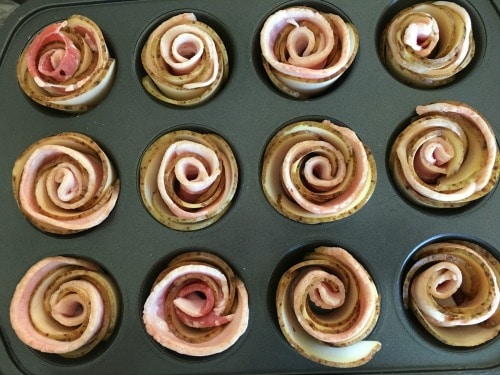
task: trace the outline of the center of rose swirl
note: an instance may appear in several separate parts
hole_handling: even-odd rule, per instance
[[[164,34],[160,41],[160,50],[162,58],[171,69],[174,74],[179,75],[183,75],[188,74],[195,69],[198,64],[199,64],[204,52],[204,44],[201,38],[192,33],[186,32],[181,32],[173,37],[174,31],[172,31]]]
[[[418,150],[415,156],[414,163],[415,173],[424,181],[428,183],[434,183],[438,177],[447,173],[447,170],[446,166],[449,161],[453,159],[455,152],[453,146],[446,140],[442,138],[435,138],[437,139],[430,140],[424,143]]]
[[[47,179],[46,186],[48,195],[54,203],[59,201],[64,202],[69,202],[80,194],[82,186],[81,185],[81,176],[77,168],[69,163],[63,163],[51,171]]]
[[[84,305],[84,301],[76,294],[69,294],[50,307],[52,308],[52,317],[59,322],[67,326],[76,326],[83,323],[85,319],[86,315],[86,309]]]
[[[430,18],[422,18],[408,25],[404,31],[403,42],[420,56],[427,57],[429,56],[436,46],[439,40],[439,30],[436,21]]]
[[[211,311],[214,307],[215,299],[213,292],[205,283],[192,283],[181,289],[177,297],[174,301],[176,307],[191,317],[200,317],[205,315]]]
[[[315,40],[314,33],[306,27],[301,27],[294,22],[294,26],[296,26],[289,34],[287,40],[287,49],[291,55],[294,55],[294,57],[305,56],[309,56],[313,50],[315,45]]]
[[[179,160],[175,166],[175,176],[180,185],[181,192],[185,192],[191,194],[201,194],[207,190],[213,183],[219,174],[217,159],[214,160],[214,164],[207,167],[202,161],[194,157],[186,157]]]

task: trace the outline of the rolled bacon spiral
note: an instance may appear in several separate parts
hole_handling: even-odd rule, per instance
[[[219,136],[214,134],[203,134],[186,130],[180,130],[165,134],[157,139],[146,151],[141,161],[140,178],[140,190],[143,201],[147,209],[159,222],[173,229],[186,231],[204,228],[218,220],[229,208],[237,188],[238,180],[238,169],[236,161],[231,149],[227,142]]]
[[[319,94],[328,88],[349,68],[357,53],[359,45],[359,40],[356,28],[351,24],[347,23],[338,15],[320,12],[309,7],[299,6],[279,10],[266,19],[260,34],[260,43],[265,71],[274,85],[280,90],[286,94],[294,97],[305,98]]]
[[[426,245],[415,254],[412,259],[412,265],[405,277],[402,294],[405,308],[412,310],[424,328],[436,338],[445,344],[453,346],[469,347],[476,346],[491,340],[497,336],[500,331],[500,264],[494,256],[482,247],[469,241],[459,240],[450,240]]]
[[[17,68],[18,81],[23,91],[33,100],[44,106],[68,112],[84,112],[98,104],[111,89],[115,73],[115,60],[111,58],[101,30],[92,20],[80,15],[73,15],[66,20],[46,26],[41,32],[37,34],[20,56]]]
[[[185,13],[173,17],[165,21],[150,34],[143,48],[141,56],[142,64],[147,73],[142,82],[147,91],[156,98],[162,101],[179,106],[187,106],[199,104],[213,97],[222,87],[227,80],[229,67],[227,51],[221,38],[210,26],[198,20],[193,13]]]
[[[145,302],[143,312],[143,319],[147,332],[161,345],[178,353],[193,356],[208,356],[227,350],[243,335],[247,328],[249,316],[248,295],[244,284],[234,273],[228,264],[218,257],[212,254],[204,252],[189,252],[174,258],[160,274],[155,281],[150,294]]]
[[[381,347],[381,342],[364,340],[372,331],[377,322],[380,311],[380,296],[369,274],[355,258],[342,248],[321,246],[305,256],[303,260],[290,268],[282,275],[277,289],[276,302],[277,313],[280,327],[287,341],[302,355],[312,360],[329,366],[340,367],[350,367],[359,366],[369,361]]]
[[[434,1],[421,3],[405,9],[396,15],[387,26],[383,33],[381,43],[381,58],[392,73],[401,80],[417,87],[434,87],[446,84],[454,80],[457,74],[469,64],[475,54],[475,44],[470,16],[467,10],[455,3],[446,1]]]
[[[262,172],[262,184],[265,195],[274,208],[288,218],[310,224],[337,220],[353,214],[367,202],[374,190],[376,179],[376,168],[374,159],[368,147],[363,144],[352,130],[334,124],[327,120],[322,122],[310,121],[301,121],[287,126],[278,132],[269,143],[265,151]]]
[[[10,306],[10,321],[17,336],[27,345],[36,350],[46,353],[53,353],[72,358],[80,357],[88,353],[98,344],[109,339],[115,329],[119,314],[119,295],[113,280],[98,266],[92,262],[80,259],[62,256],[44,258],[30,268],[17,285]]]
[[[500,156],[494,131],[485,118],[474,109],[464,103],[456,102],[439,102],[417,107],[416,111],[419,116],[397,137],[392,147],[389,163],[395,182],[402,193],[415,203],[430,207],[460,207],[480,198],[490,192],[498,182],[500,174]]]
[[[18,205],[22,212],[31,223],[43,231],[58,234],[68,234],[83,231],[96,226],[106,219],[115,206],[120,191],[120,182],[111,161],[97,143],[87,136],[79,133],[71,132],[65,132],[39,140],[28,147],[20,157],[15,162],[12,174],[12,183],[14,195]]]

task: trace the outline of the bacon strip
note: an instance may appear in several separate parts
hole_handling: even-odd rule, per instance
[[[326,120],[322,122],[304,121],[289,125],[276,134],[266,148],[262,173],[262,185],[267,198],[280,213],[294,220],[309,223],[316,223],[337,220],[352,214],[361,208],[370,197],[374,189],[376,180],[376,168],[374,160],[368,148],[361,142],[353,131]]]
[[[321,93],[329,87],[346,71],[353,61],[357,53],[359,42],[357,32],[354,26],[345,22],[337,15],[318,12],[312,8],[300,6],[283,9],[273,14],[265,21],[260,34],[260,42],[264,67],[269,77],[275,86],[283,92],[291,96],[304,98]]]
[[[61,29],[67,26],[67,21],[53,24],[43,29],[41,33],[37,35],[30,45],[28,55],[28,71],[40,87],[45,85],[43,76],[51,77],[57,81],[62,82],[71,78],[76,71],[80,62],[80,52],[71,39],[65,34],[61,32]],[[39,57],[41,51],[45,45],[54,44],[58,42],[64,43],[64,48],[57,48],[51,49],[45,52]],[[37,57],[38,59],[38,67],[37,64]]]
[[[439,102],[417,107],[418,116],[396,139],[391,150],[390,165],[393,176],[401,192],[414,202],[428,207],[459,207],[478,199],[489,193],[496,185],[500,177],[500,156],[494,131],[486,119],[470,106],[459,102]]]
[[[409,7],[403,10],[394,17],[384,30],[381,42],[381,56],[387,67],[401,80],[418,87],[434,87],[446,84],[454,80],[457,74],[469,64],[475,54],[475,44],[470,16],[466,10],[453,2],[443,1],[426,2]]]
[[[450,241],[432,243],[422,248],[413,257],[412,264],[405,277],[402,291],[405,308],[412,310],[426,330],[439,340],[447,345],[469,347],[480,345],[495,338],[500,333],[500,264],[496,258],[481,246],[468,241]]]
[[[236,191],[238,180],[238,170],[235,158],[228,144],[220,137],[213,134],[203,134],[182,130],[165,134],[154,142],[145,153],[141,162],[140,184],[141,196],[148,210],[158,221],[171,228],[179,230],[194,230],[208,226],[220,218],[228,209]]]
[[[81,15],[74,15],[64,21],[46,26],[30,43],[20,56],[17,68],[17,77],[22,90],[32,99],[42,105],[59,110],[71,112],[83,112],[88,110],[99,103],[110,90],[113,82],[115,70],[115,60],[109,56],[109,52],[100,28],[91,20]]]
[[[10,306],[10,320],[13,328],[20,340],[35,350],[47,353],[55,353],[67,357],[79,357],[85,355],[101,342],[108,340],[114,330],[118,316],[118,295],[114,282],[94,263],[78,259],[58,256],[42,259],[30,268],[17,285]]]
[[[194,356],[206,356],[215,354],[226,350],[236,342],[246,330],[249,318],[248,297],[246,289],[242,281],[236,277],[230,267],[219,258],[211,254],[190,252],[179,256],[170,262],[168,266],[158,277],[144,305],[143,318],[147,332],[159,343],[163,346],[178,353]]]
[[[120,183],[113,166],[108,158],[99,146],[90,138],[80,133],[66,132],[39,140],[26,149],[22,155],[15,162],[12,174],[13,178],[12,183],[15,198],[22,212],[31,223],[43,231],[59,234],[68,234],[83,231],[98,225],[108,217],[116,203],[120,188]]]
[[[276,305],[280,327],[287,341],[305,357],[328,366],[341,367],[354,367],[368,362],[381,347],[381,343],[376,341],[361,341],[372,332],[380,312],[380,298],[376,288],[369,274],[345,249],[321,246],[312,253],[307,254],[303,261],[293,266],[284,273],[279,282],[276,298]]]
[[[159,100],[172,104],[182,106],[187,106],[199,104],[213,97],[221,88],[228,78],[228,56],[223,42],[215,31],[203,22],[198,21],[195,15],[191,13],[184,13],[166,20],[151,33],[143,48],[141,56],[143,66],[147,73],[142,82],[147,91]]]

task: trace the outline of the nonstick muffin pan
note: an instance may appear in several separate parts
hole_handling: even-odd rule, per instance
[[[407,201],[393,184],[387,161],[392,142],[415,114],[416,106],[444,100],[463,101],[485,115],[498,137],[500,127],[498,67],[500,63],[500,19],[496,1],[456,1],[470,12],[476,43],[476,55],[454,82],[436,89],[414,89],[395,79],[382,64],[378,53],[381,31],[394,14],[416,1],[249,1],[154,0],[148,1],[31,1],[18,7],[0,29],[0,95],[1,131],[0,191],[2,195],[0,241],[2,283],[0,315],[1,338],[0,372],[33,374],[144,373],[168,374],[355,373],[416,373],[425,371],[483,373],[500,372],[500,344],[498,338],[480,346],[468,349],[447,347],[432,338],[403,306],[400,287],[412,253],[427,243],[438,240],[459,239],[478,243],[500,258],[500,236],[498,229],[500,198],[496,188],[485,197],[462,208],[440,210],[419,207]],[[308,252],[321,245],[340,246],[351,252],[372,276],[381,297],[380,317],[368,339],[382,342],[381,350],[366,365],[349,369],[332,368],[304,358],[286,342],[278,325],[274,300],[280,276]],[[288,219],[274,209],[263,194],[260,178],[264,151],[271,138],[284,126],[300,120],[321,121],[325,119],[350,127],[371,150],[377,167],[377,182],[372,196],[358,212],[336,221],[311,225]],[[59,255],[82,257],[96,262],[111,275],[119,288],[121,313],[116,329],[110,340],[82,358],[67,359],[34,351],[18,340],[9,322],[9,305],[16,285],[30,266],[45,257]],[[160,346],[147,334],[142,321],[142,309],[154,279],[172,258],[187,251],[208,251],[224,259],[247,286],[250,312],[248,329],[235,345],[220,354],[199,358],[179,355]],[[28,222],[17,207],[12,190],[11,177],[14,161],[29,145],[45,137],[68,131],[83,133],[93,138],[112,160],[122,183],[116,206],[104,223],[85,232],[64,236],[44,233]],[[171,229],[156,221],[143,206],[139,188],[139,165],[144,151],[159,135],[176,130],[214,133],[225,139],[233,151],[239,168],[238,187],[231,206],[219,220],[205,228],[189,232]],[[29,40],[43,27],[76,14],[85,15],[98,24],[118,65],[114,84],[107,96],[94,108],[82,114],[68,114],[40,106],[24,95],[16,80],[16,61]],[[304,5],[338,14],[355,25],[359,34],[359,51],[349,70],[327,92],[307,100],[288,98],[270,83],[260,61],[259,30],[272,11],[291,5]],[[218,32],[228,50],[229,80],[216,96],[201,105],[185,108],[155,100],[140,84],[145,73],[140,58],[142,47],[153,28],[168,17],[184,12],[192,12]]]

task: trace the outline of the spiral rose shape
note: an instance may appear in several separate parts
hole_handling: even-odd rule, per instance
[[[185,13],[173,17],[165,21],[150,34],[143,48],[141,56],[142,64],[147,73],[142,82],[146,90],[153,96],[161,101],[180,106],[188,106],[202,103],[211,98],[218,92],[227,80],[229,67],[227,52],[223,42],[217,33],[205,23],[198,21],[195,15],[191,13]]]
[[[14,195],[18,205],[22,212],[31,223],[43,231],[58,234],[67,234],[84,231],[98,225],[107,218],[115,205],[119,194],[120,184],[113,166],[103,150],[92,139],[85,135],[73,132],[66,132],[42,139],[29,146],[15,162],[12,174],[12,183]]]
[[[144,305],[143,314],[143,319],[147,332],[161,345],[178,353],[193,356],[208,356],[227,350],[243,335],[247,328],[249,316],[248,295],[244,284],[234,273],[228,264],[218,257],[212,254],[204,252],[189,252],[174,258],[160,274],[155,281],[151,291]]]
[[[445,344],[453,346],[468,347],[476,346],[491,340],[500,333],[500,264],[494,256],[482,247],[474,243],[463,240],[450,240],[430,244],[423,247],[412,257],[412,264],[405,277],[402,292],[405,309],[411,309],[424,328],[436,338]]]
[[[66,20],[49,25],[36,35],[20,56],[17,68],[17,77],[22,90],[34,101],[44,106],[68,112],[84,112],[98,104],[111,89],[115,73],[115,60],[110,55],[100,28],[92,20],[80,15],[73,15]]]
[[[346,23],[339,15],[319,12],[314,9],[303,6],[299,6],[279,10],[266,19],[260,34],[260,43],[265,71],[274,85],[285,94],[299,98],[307,98],[323,92],[333,84],[349,67],[356,56],[359,45],[359,40],[356,28],[352,24]]]
[[[353,214],[367,202],[374,190],[376,179],[376,165],[370,150],[363,144],[352,130],[334,124],[327,120],[322,122],[310,121],[301,121],[287,126],[278,132],[269,143],[265,151],[262,172],[262,186],[268,200],[278,212],[291,219],[310,224],[337,220]]]
[[[468,105],[458,102],[439,102],[416,107],[418,117],[397,137],[392,147],[389,162],[394,180],[401,192],[413,202],[427,207],[460,207],[482,197],[491,191],[498,182],[500,174],[500,156],[495,135],[491,126],[484,117]]]
[[[294,265],[283,274],[278,285],[276,299],[277,313],[280,327],[287,341],[302,355],[312,360],[328,366],[339,367],[350,367],[359,366],[368,362],[381,347],[381,342],[364,340],[372,331],[377,322],[380,311],[380,297],[370,275],[354,257],[342,248],[321,246],[306,255],[302,261]]]
[[[381,43],[381,55],[382,59],[391,72],[401,80],[417,87],[434,87],[446,84],[455,79],[456,75],[468,65],[475,53],[475,44],[470,16],[464,8],[452,2],[442,1],[420,3],[403,10],[394,17],[383,32]]]
[[[16,287],[10,306],[10,322],[17,336],[27,345],[36,350],[47,353],[53,353],[72,358],[80,357],[88,353],[98,344],[109,339],[116,326],[119,313],[119,298],[117,289],[112,279],[98,266],[92,262],[64,256],[56,256],[42,259],[28,270]]]
[[[157,139],[146,151],[141,161],[140,174],[140,190],[143,201],[150,214],[163,224],[173,229],[187,231],[201,229],[215,222],[227,211],[235,194],[238,182],[238,169],[235,158],[230,147],[224,139],[214,134],[203,134],[186,130],[180,130],[165,134]]]

